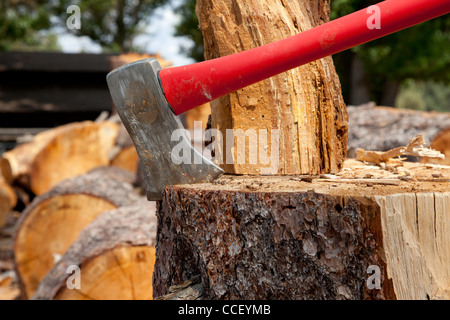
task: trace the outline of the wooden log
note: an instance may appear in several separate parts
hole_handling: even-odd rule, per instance
[[[17,223],[17,228],[14,247],[15,265],[20,281],[24,297],[28,298],[32,296],[40,281],[76,239],[81,230],[98,216],[106,211],[129,205],[139,200],[141,197],[134,193],[131,184],[134,180],[134,175],[122,169],[113,167],[98,168],[87,174],[63,181],[49,192],[35,198],[31,204],[25,209]]]
[[[361,148],[367,150],[386,151],[398,147],[407,145],[409,140],[421,134],[425,137],[426,143],[430,143],[442,132],[450,127],[450,113],[428,112],[392,108],[388,107],[377,107],[372,103],[360,106],[348,106],[349,124],[348,151],[348,156],[354,158],[356,155],[356,149]],[[436,150],[443,151],[437,148],[432,148]]]
[[[138,168],[139,158],[136,150],[132,140],[122,123],[120,121],[120,127],[118,136],[114,147],[110,154],[110,158],[111,160],[110,165],[118,167],[127,170],[137,175]]]
[[[211,113],[211,110],[210,103],[207,103],[200,106],[190,110],[184,114],[185,116],[185,120],[186,124],[185,127],[187,130],[194,130],[195,126],[195,122],[201,122],[200,128],[205,129],[207,125],[208,119]]]
[[[12,150],[3,154],[0,164],[3,175],[10,181],[18,180],[29,188],[37,195],[45,193],[62,180],[86,173],[93,168],[109,164],[108,153],[113,146],[117,136],[119,128],[117,124],[108,121],[97,123],[90,121],[85,121],[64,125],[38,134],[33,141],[19,146]]]
[[[445,159],[423,159],[422,162],[428,163],[432,163],[446,165],[450,165],[450,127],[444,130],[443,130],[436,135],[432,141],[430,145],[432,149],[440,151],[441,153],[445,155]]]
[[[330,181],[326,181],[320,176],[224,176],[214,183],[195,185],[167,186],[157,214],[158,222],[157,257],[154,276],[154,297],[167,295],[171,286],[178,285],[200,274],[204,299],[450,299],[450,191],[450,167],[408,163],[409,179],[403,179],[400,174],[354,161],[345,166],[340,176],[325,175]],[[378,178],[398,179],[398,185],[375,184]],[[354,183],[340,183],[341,179],[348,179],[366,177]]]
[[[344,161],[347,149],[347,114],[341,91],[341,86],[330,56],[284,73],[248,87],[212,102],[212,127],[221,131],[223,138],[219,143],[224,170],[229,173],[248,174],[313,174],[338,172]],[[246,1],[220,0],[198,0],[196,9],[204,39],[206,59],[216,58],[249,49],[297,34],[329,20],[329,0],[309,1],[290,1],[254,0]],[[268,163],[260,155],[255,165],[250,158],[250,146],[257,142],[246,143],[245,152],[239,152],[237,138],[234,147],[226,144],[227,129],[241,129],[245,132],[250,129],[254,129],[258,138],[268,141],[259,145],[260,151],[273,156],[278,150],[279,158]],[[224,160],[231,154],[234,158],[234,164]],[[267,139],[260,136],[260,129],[267,134]],[[279,130],[279,141],[276,140],[277,135],[275,129]],[[245,157],[245,161],[238,161],[239,156]]]
[[[143,200],[139,204],[129,207],[123,207],[103,214],[85,228],[77,239],[62,258],[42,281],[32,299],[79,300],[106,300],[110,299],[119,300],[147,300],[152,299],[152,276],[155,259],[156,226],[155,203]],[[71,274],[67,272],[69,266],[75,266],[80,267],[81,288],[68,289],[67,283]]]
[[[11,211],[17,204],[17,196],[13,188],[5,181],[3,177],[0,172],[0,229],[5,226],[7,222],[7,218]]]

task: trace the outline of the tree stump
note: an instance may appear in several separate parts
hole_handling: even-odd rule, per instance
[[[152,276],[155,259],[156,222],[155,211],[155,202],[142,201],[130,207],[123,207],[103,214],[87,226],[62,258],[41,282],[32,299],[78,300],[123,300],[145,300],[152,299]],[[80,288],[70,289],[67,285],[72,272],[68,272],[70,266],[77,266],[80,270]]]
[[[31,204],[25,209],[17,223],[14,251],[15,257],[15,267],[19,277],[24,296],[28,298],[32,296],[42,278],[50,271],[54,264],[77,238],[81,230],[98,216],[107,211],[132,204],[142,198],[133,192],[133,188],[131,184],[134,180],[134,175],[119,168],[109,167],[107,168],[99,168],[88,174],[64,181],[47,193],[35,198]]]
[[[211,102],[212,118],[212,128],[220,130],[223,140],[218,139],[217,157],[223,159],[221,166],[227,173],[250,174],[305,174],[334,173],[339,171],[345,159],[347,148],[347,114],[342,96],[340,83],[330,56],[294,69],[240,90]],[[301,1],[265,0],[236,1],[230,0],[198,0],[196,9],[204,39],[205,59],[212,59],[249,49],[294,35],[328,21],[330,9],[328,0]],[[255,154],[249,148],[257,142],[249,141],[246,145],[244,151],[238,148],[238,139],[242,139],[236,129],[242,129],[244,133],[255,129],[256,139],[267,142],[259,145],[259,159],[255,162],[248,157]],[[226,144],[227,129],[235,129],[234,146]],[[270,163],[261,156],[262,151],[271,158]],[[266,136],[262,137],[259,130],[263,131]],[[233,163],[225,160],[233,157]]]
[[[157,213],[158,219],[157,257],[154,276],[154,297],[168,295],[168,288],[200,275],[204,299],[450,299],[450,294],[450,184],[450,167],[410,163],[404,165],[411,173],[409,177],[355,161],[349,163],[338,176],[225,176],[211,184],[169,186],[164,190],[163,199]]]
[[[3,174],[8,181],[17,181],[29,188],[35,195],[40,195],[48,191],[61,181],[87,172],[93,168],[110,164],[108,154],[115,142],[120,127],[116,124],[108,121],[97,123],[90,121],[85,121],[64,125],[38,134],[31,142],[20,145],[14,149],[3,154],[0,163]]]

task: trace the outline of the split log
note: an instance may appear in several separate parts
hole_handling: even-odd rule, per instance
[[[441,133],[450,128],[450,113],[428,112],[392,108],[388,107],[377,107],[372,103],[360,106],[348,106],[349,124],[348,151],[348,156],[354,158],[356,154],[358,148],[369,150],[385,151],[407,145],[409,140],[421,134],[425,137],[425,141],[429,144]],[[434,149],[440,151],[445,154],[443,148],[442,150],[435,145]]]
[[[200,128],[205,129],[207,125],[208,119],[211,113],[211,110],[210,103],[207,103],[200,106],[190,110],[185,113],[184,112],[185,122],[185,128],[188,130],[194,130],[195,126],[195,122],[201,122]]]
[[[169,186],[165,188],[162,202],[157,212],[158,222],[157,255],[154,277],[154,297],[160,297],[169,293],[168,289],[200,274],[204,299],[450,299],[450,236],[450,167],[407,163],[412,178],[405,180],[398,174],[355,161],[344,167],[341,175],[324,175],[326,181],[320,176],[224,176],[213,183],[194,185]],[[377,184],[377,177],[398,179],[398,184]],[[365,177],[352,183],[344,180]]]
[[[24,297],[31,297],[41,280],[53,266],[55,262],[69,247],[76,239],[81,230],[98,216],[104,212],[128,205],[138,201],[141,197],[134,193],[131,184],[134,180],[134,175],[122,169],[113,167],[97,168],[85,175],[63,181],[49,192],[35,198],[29,207],[25,209],[17,223],[14,248],[15,260],[15,267],[18,273]]]
[[[85,173],[93,168],[109,164],[108,154],[116,139],[119,128],[117,124],[110,122],[97,123],[90,121],[85,121],[64,125],[38,134],[32,142],[23,144],[10,151],[3,154],[0,164],[3,175],[10,181],[16,180],[28,187],[37,195],[45,193],[61,181]]]
[[[120,121],[120,127],[118,136],[114,147],[110,154],[111,161],[110,164],[117,167],[127,170],[137,175],[138,168],[139,158],[136,150],[132,140],[122,123]]]
[[[13,271],[9,271],[2,273],[0,271],[0,301],[3,300],[14,300],[20,296],[20,291],[17,285],[16,279],[15,275]]]
[[[154,55],[146,54],[135,53],[131,52],[132,53],[127,53],[116,56],[111,57],[111,70],[119,67],[123,65],[127,64],[144,59],[153,58],[157,59],[160,64],[162,68],[169,67],[173,64],[169,61],[164,60],[159,54]]]
[[[17,198],[16,194],[14,190],[3,178],[0,173],[0,229],[5,226],[7,222],[7,218],[12,209],[16,206],[17,202]]]
[[[430,145],[432,149],[440,151],[441,153],[445,155],[445,159],[424,159],[423,162],[430,163],[440,164],[445,165],[450,165],[450,127],[444,130],[443,130],[436,135],[432,141]]]
[[[249,174],[305,174],[334,173],[339,171],[345,159],[347,148],[347,114],[341,91],[340,83],[331,57],[327,57],[281,74],[248,87],[211,102],[212,116],[212,128],[221,130],[223,141],[219,139],[218,158],[226,159],[231,154],[234,158],[234,164],[226,163],[220,166],[228,173]],[[206,59],[217,58],[283,39],[307,30],[329,20],[329,0],[302,1],[256,0],[243,1],[223,0],[198,0],[196,10],[204,40]],[[268,142],[260,145],[260,157],[254,165],[249,158],[249,145],[256,145],[257,142],[249,142],[245,147],[245,152],[238,151],[238,137],[235,137],[235,146],[226,146],[226,129],[255,130],[257,137]],[[272,159],[268,166],[266,159],[261,159],[261,152],[275,156],[278,150],[279,159]],[[267,139],[260,136],[260,129],[267,133]],[[279,142],[277,136],[275,128],[279,130]],[[239,160],[237,156],[242,156],[245,160]]]
[[[106,300],[110,299],[119,300],[147,300],[152,299],[152,277],[155,258],[156,227],[155,202],[149,202],[142,200],[138,205],[120,208],[101,215],[83,230],[78,238],[40,284],[32,299],[79,300]],[[72,272],[67,271],[70,266],[76,266],[80,268],[81,288],[70,289],[67,285]]]

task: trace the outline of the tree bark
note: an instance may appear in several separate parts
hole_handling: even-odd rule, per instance
[[[123,207],[103,214],[86,227],[60,260],[45,277],[39,285],[33,299],[78,300],[124,300],[147,300],[152,299],[152,276],[155,258],[156,225],[155,208],[155,203],[142,200],[130,207]],[[67,272],[69,266],[76,266],[80,268],[81,288],[70,289],[66,285],[71,274]]]
[[[238,91],[212,102],[212,127],[221,131],[223,138],[218,149],[223,159],[223,168],[228,173],[251,174],[269,173],[274,174],[313,174],[339,171],[346,156],[347,116],[339,82],[331,57],[327,57],[271,78]],[[329,20],[329,0],[302,1],[268,0],[235,1],[231,0],[198,0],[196,9],[204,39],[206,59],[211,59],[249,49],[297,34]],[[249,150],[249,146],[257,142],[249,142],[243,152],[225,143],[227,136],[226,129],[254,129],[261,141],[266,139],[259,136],[259,129],[267,131],[267,143],[259,142],[260,156],[256,164],[248,156],[254,152]],[[278,159],[270,161],[269,165],[261,157],[261,152],[275,156],[278,149]],[[279,130],[279,143],[271,139],[277,136],[275,129]],[[234,157],[234,163],[224,160],[231,155]],[[238,161],[241,155],[245,160]]]
[[[42,279],[53,266],[55,262],[69,247],[77,237],[82,229],[98,216],[106,211],[133,204],[142,198],[134,193],[132,185],[135,177],[127,171],[113,167],[99,168],[88,174],[64,181],[47,193],[35,198],[31,204],[24,210],[17,224],[14,249],[15,261],[15,266],[21,285],[24,297],[31,297]]]
[[[386,179],[380,178],[392,173],[354,161],[338,176],[328,180],[319,176],[268,177],[224,176],[214,183],[196,185],[170,186],[165,189],[162,203],[157,212],[158,222],[157,257],[154,276],[154,297],[167,295],[169,287],[180,284],[200,274],[204,299],[433,299],[450,297],[450,239],[447,235],[450,231],[450,201],[449,184],[450,172],[449,168],[427,169],[426,165],[406,164],[414,178],[404,181],[400,175]],[[442,179],[432,178],[438,171]]]

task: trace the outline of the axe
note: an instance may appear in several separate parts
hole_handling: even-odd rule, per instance
[[[161,200],[162,190],[166,185],[189,184],[213,181],[222,174],[223,170],[205,157],[193,147],[185,134],[181,134],[181,141],[171,141],[172,133],[179,128],[182,133],[184,129],[177,115],[210,101],[262,80],[318,59],[334,54],[450,12],[450,0],[387,0],[279,41],[231,55],[185,66],[162,69],[156,59],[145,59],[122,66],[110,72],[107,76],[107,81],[110,92],[118,113],[134,143],[143,168],[148,200]],[[175,164],[172,160],[173,147],[181,145],[184,150],[190,150],[197,160],[192,163]],[[377,19],[378,23],[373,23],[372,19]]]

